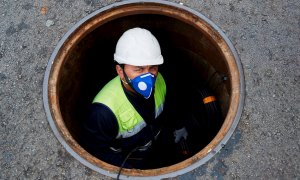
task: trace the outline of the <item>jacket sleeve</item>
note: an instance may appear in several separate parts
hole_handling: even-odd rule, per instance
[[[95,103],[90,106],[88,115],[86,121],[84,122],[82,139],[81,140],[84,147],[89,153],[98,158],[106,162],[120,167],[122,163],[125,157],[124,158],[122,154],[113,152],[110,148],[112,145],[118,132],[118,124],[115,116],[110,109],[106,106],[99,103]],[[125,164],[125,167],[131,167],[127,164]]]

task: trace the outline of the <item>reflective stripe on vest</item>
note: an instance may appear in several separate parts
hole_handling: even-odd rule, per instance
[[[130,137],[136,134],[141,131],[145,126],[146,128],[146,123],[140,115],[135,109],[127,98],[122,87],[121,82],[119,76],[117,76],[108,83],[103,88],[96,96],[93,101],[93,103],[101,103],[109,107],[115,115],[118,122],[119,129],[118,134],[116,138],[125,138]],[[155,85],[154,97],[155,103],[155,119],[159,116],[163,110],[166,92],[166,87],[165,82],[163,78],[159,72],[158,74]]]

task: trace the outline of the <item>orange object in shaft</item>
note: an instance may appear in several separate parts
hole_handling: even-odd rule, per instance
[[[203,99],[203,103],[206,104],[217,100],[216,99],[214,96],[209,96]]]

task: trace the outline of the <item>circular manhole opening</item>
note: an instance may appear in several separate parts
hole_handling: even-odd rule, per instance
[[[190,156],[167,166],[144,170],[134,169],[123,169],[121,178],[160,178],[173,177],[187,172],[201,165],[210,159],[228,140],[236,127],[240,117],[244,100],[244,82],[242,68],[238,56],[229,40],[217,26],[200,13],[181,5],[169,2],[145,1],[147,2],[130,1],[126,2],[116,3],[98,10],[80,21],[64,36],[55,49],[49,61],[45,75],[43,90],[44,105],[48,120],[55,135],[70,154],[86,166],[102,174],[115,178],[120,168],[107,163],[91,155],[81,146],[80,139],[82,124],[87,112],[87,107],[101,88],[116,75],[113,63],[113,55],[117,41],[124,31],[134,27],[140,27],[150,30],[156,37],[160,43],[165,63],[160,71],[165,77],[169,89],[180,89],[177,93],[179,99],[183,98],[179,94],[191,94],[198,82],[204,82],[217,98],[222,112],[222,121],[220,126],[216,125],[217,130],[213,132],[202,131],[208,134],[194,135],[195,152]],[[181,89],[183,80],[188,85]]]

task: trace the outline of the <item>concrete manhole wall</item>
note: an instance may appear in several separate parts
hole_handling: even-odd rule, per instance
[[[160,43],[165,62],[161,71],[166,78],[166,82],[170,82],[171,87],[177,88],[181,85],[172,79],[176,79],[180,82],[189,79],[185,84],[193,85],[200,80],[207,81],[209,86],[214,92],[220,103],[224,120],[220,129],[213,139],[209,139],[206,145],[191,157],[183,161],[167,167],[146,170],[124,169],[122,178],[158,178],[173,177],[187,172],[201,165],[210,159],[215,153],[219,151],[231,136],[240,118],[244,99],[244,81],[242,68],[236,53],[231,43],[218,27],[200,13],[178,4],[161,1],[149,1],[143,2],[133,1],[112,4],[91,14],[76,24],[61,40],[51,56],[46,72],[44,82],[44,104],[49,122],[56,136],[70,154],[88,167],[105,175],[116,177],[119,168],[104,162],[92,156],[80,146],[81,125],[86,115],[87,107],[102,86],[116,75],[113,63],[113,55],[116,43],[123,32],[132,27],[142,27],[150,30],[157,38]]]

